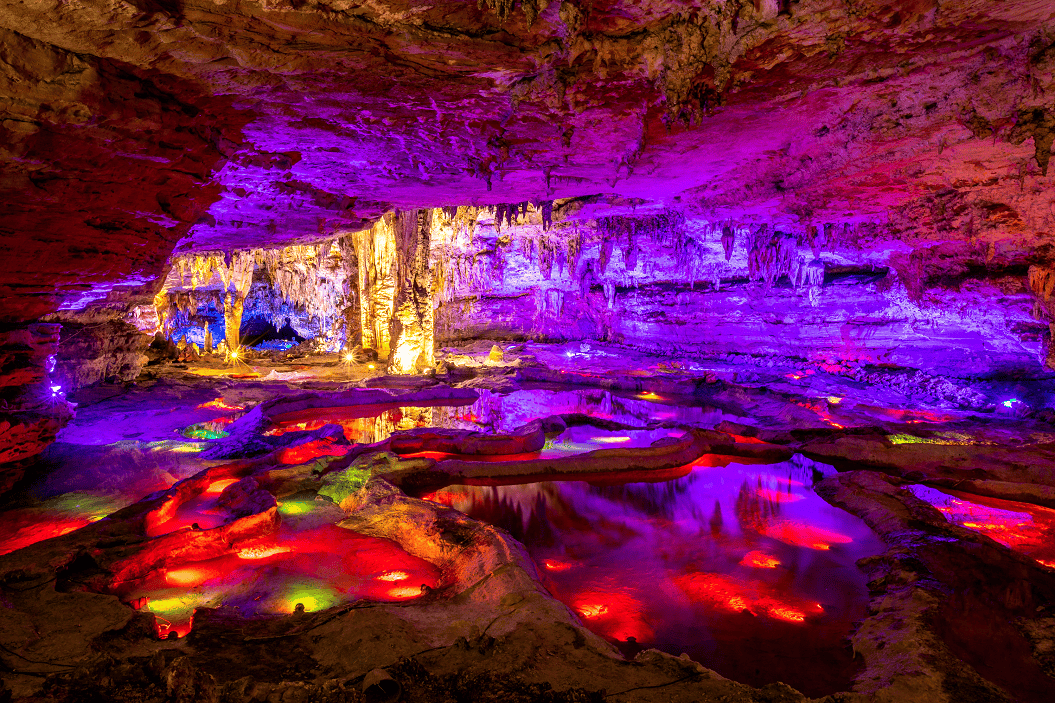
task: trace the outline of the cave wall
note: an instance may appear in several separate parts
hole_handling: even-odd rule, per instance
[[[214,169],[231,149],[244,121],[225,99],[206,95],[199,86],[111,59],[65,49],[0,26],[0,223],[0,320],[25,322],[59,310],[79,310],[116,288],[139,286],[159,278],[171,250],[219,197],[220,189],[211,179]]]
[[[65,399],[65,390],[51,380],[60,341],[60,326],[56,324],[38,323],[24,326],[8,325],[0,326],[0,493],[4,492],[21,477],[24,463],[45,449],[72,416],[72,407]]]
[[[895,367],[954,377],[983,377],[995,374],[1045,375],[1047,323],[1038,319],[1027,277],[1026,257],[992,257],[950,246],[936,271],[908,271],[901,264],[907,249],[890,231],[875,227],[785,228],[673,218],[668,215],[559,221],[545,231],[535,208],[527,217],[496,231],[493,215],[484,214],[471,236],[466,229],[450,238],[444,257],[447,276],[437,311],[437,340],[440,345],[477,338],[604,340],[673,355],[756,364],[777,359],[807,368],[821,365],[865,379],[867,367]]]
[[[146,351],[153,338],[124,320],[105,319],[88,322],[67,320],[62,323],[60,344],[56,354],[56,368],[51,377],[68,392],[103,381],[111,383],[131,382],[137,378],[148,360]]]

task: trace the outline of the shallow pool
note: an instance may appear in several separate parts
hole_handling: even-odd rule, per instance
[[[861,520],[824,502],[810,488],[820,475],[809,461],[750,466],[735,458],[709,455],[696,462],[688,476],[654,483],[593,484],[585,482],[543,482],[511,486],[453,486],[425,497],[506,529],[527,546],[552,594],[577,611],[586,625],[629,655],[650,646],[678,655],[684,652],[727,677],[756,686],[780,680],[814,697],[849,688],[861,659],[855,662],[847,638],[855,621],[865,616],[868,597],[865,577],[854,562],[882,551],[882,544]]]

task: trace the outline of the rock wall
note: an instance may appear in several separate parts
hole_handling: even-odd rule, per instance
[[[79,310],[117,287],[137,286],[157,278],[176,243],[205,215],[221,189],[209,178],[237,137],[243,121],[225,99],[205,95],[199,86],[121,61],[27,37],[24,26],[13,28],[0,21],[0,320],[25,322],[59,310]]]
[[[80,322],[69,320],[63,322],[59,347],[56,354],[56,366],[52,378],[68,392],[103,381],[114,383],[135,381],[147,361],[146,350],[153,338],[127,322],[105,318],[100,321]]]
[[[53,441],[58,432],[72,416],[72,407],[66,402],[64,388],[52,382],[50,375],[54,369],[60,338],[60,329],[58,324],[34,324],[26,326],[0,326],[0,493],[6,491],[22,474],[22,462],[38,454]]]
[[[948,250],[941,268],[919,272],[907,284],[900,270],[904,248],[888,230],[821,227],[782,231],[773,227],[681,219],[669,214],[632,218],[568,219],[546,232],[535,209],[517,225],[499,230],[486,213],[469,236],[467,229],[454,237],[446,254],[448,276],[437,312],[437,338],[440,345],[477,338],[600,339],[673,355],[756,364],[774,358],[808,367],[894,367],[960,377],[1006,373],[1043,375],[1048,324],[1034,318],[1033,296],[1028,285],[1024,256],[983,259],[970,252]],[[866,234],[873,245],[867,248],[856,245]]]

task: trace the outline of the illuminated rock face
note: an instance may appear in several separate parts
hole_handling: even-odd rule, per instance
[[[96,289],[154,279],[177,240],[194,249],[252,248],[322,238],[360,229],[394,207],[404,208],[600,194],[625,214],[637,201],[662,202],[720,218],[743,218],[803,227],[866,221],[881,223],[910,266],[948,270],[951,265],[1018,266],[1053,227],[1048,170],[1055,118],[1050,109],[1055,53],[1050,42],[1050,7],[1027,0],[994,4],[981,0],[845,3],[835,0],[738,2],[559,2],[475,4],[434,0],[385,0],[364,5],[222,4],[199,0],[152,12],[90,0],[75,7],[43,3],[0,9],[0,43],[11,60],[0,76],[10,114],[3,122],[5,230],[19,235],[3,252],[23,255],[4,266],[3,286],[15,300],[6,316],[31,318]],[[943,242],[969,245],[950,262],[935,246]]]
[[[58,351],[60,330],[58,324],[36,324],[25,326],[0,329],[0,398],[2,405],[0,412],[0,493],[5,492],[23,473],[17,462],[37,455],[52,441],[71,416],[71,408],[65,400],[65,393],[60,385],[54,385],[49,376],[55,366],[55,356]]]
[[[1050,153],[1055,134],[1055,50],[1051,7],[1035,0],[858,2],[831,0],[724,2],[378,0],[367,4],[225,3],[197,0],[149,8],[87,0],[74,6],[42,2],[0,8],[0,321],[23,323],[105,302],[116,318],[158,293],[171,254],[247,252],[340,241],[336,281],[360,280],[318,301],[329,337],[376,351],[402,371],[430,366],[432,328],[440,343],[484,336],[601,339],[750,363],[767,356],[845,367],[857,379],[857,365],[883,365],[935,374],[1039,373],[1049,359],[1051,236],[1055,223]],[[459,234],[438,246],[439,224],[430,229],[428,273],[421,255],[424,229],[397,246],[407,214],[423,208],[534,202],[534,228]],[[227,337],[233,337],[247,285],[229,294]],[[431,276],[436,319],[423,293]],[[680,239],[663,229],[684,219]],[[552,207],[553,230],[540,224]],[[304,269],[297,281],[319,281]]]

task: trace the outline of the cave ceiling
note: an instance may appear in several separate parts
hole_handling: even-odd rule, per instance
[[[151,287],[172,251],[225,250],[317,240],[366,226],[391,209],[581,198],[583,218],[673,208],[710,221],[765,222],[791,228],[878,222],[855,245],[906,249],[951,246],[957,256],[1011,269],[1047,260],[1055,219],[1055,191],[1048,167],[1055,126],[1055,4],[1048,0],[987,0],[676,2],[665,0],[481,0],[307,1],[291,0],[5,0],[0,5],[0,320],[32,319],[114,285]]]

